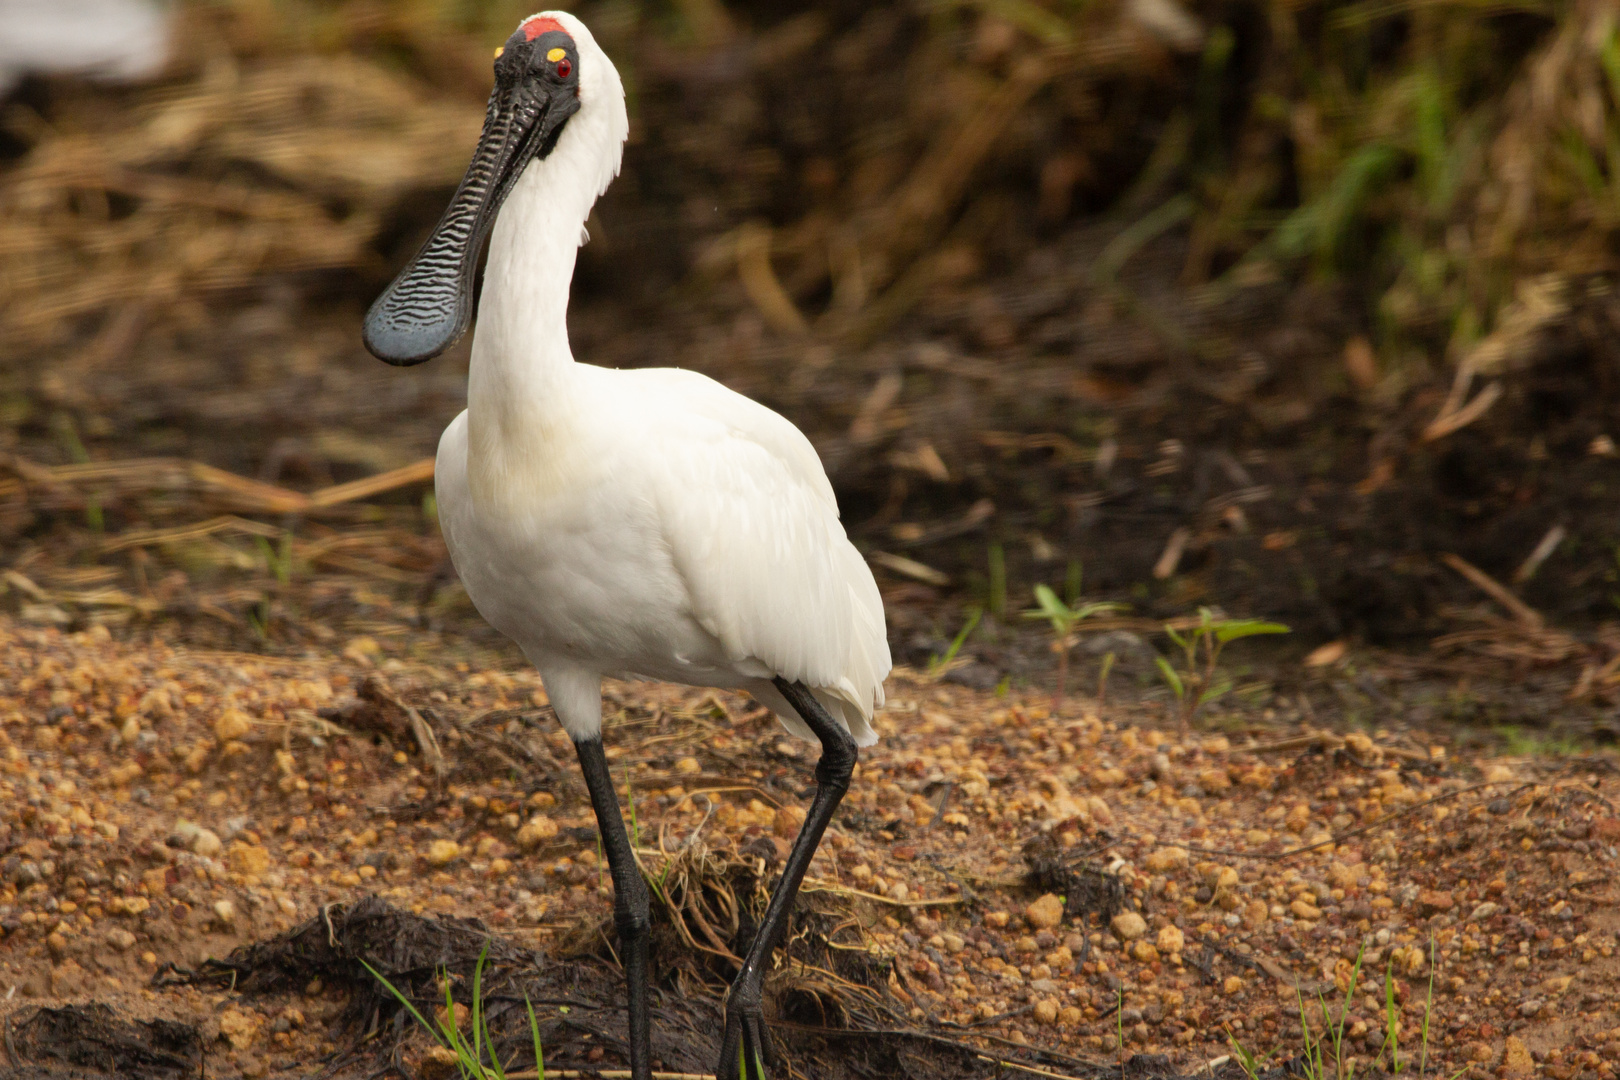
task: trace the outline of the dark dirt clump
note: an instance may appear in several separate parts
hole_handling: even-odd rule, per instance
[[[191,1025],[168,1020],[132,1021],[121,1018],[111,1007],[96,1003],[58,1008],[40,1008],[20,1023],[6,1018],[6,1050],[12,1066],[0,1072],[4,1080],[111,1076],[140,1080],[200,1075],[204,1048],[199,1032]]]

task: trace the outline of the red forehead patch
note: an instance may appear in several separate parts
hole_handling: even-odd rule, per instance
[[[532,41],[545,33],[554,31],[568,33],[558,20],[548,17],[535,17],[522,24],[521,28],[527,41]]]

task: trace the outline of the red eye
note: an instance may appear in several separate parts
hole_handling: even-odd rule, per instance
[[[556,72],[560,78],[566,78],[571,74],[572,68],[571,62],[567,58],[563,58],[556,63]]]

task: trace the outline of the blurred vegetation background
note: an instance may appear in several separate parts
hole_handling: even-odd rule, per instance
[[[575,6],[625,75],[634,126],[623,175],[597,210],[576,280],[572,332],[579,357],[605,365],[676,364],[701,369],[789,414],[823,451],[853,533],[886,574],[900,646],[922,657],[951,636],[957,603],[1005,608],[1084,561],[1087,588],[1163,615],[1208,602],[1288,619],[1313,639],[1426,640],[1450,631],[1482,592],[1440,557],[1455,553],[1573,631],[1569,656],[1599,648],[1620,598],[1620,496],[1612,474],[1620,406],[1612,280],[1620,215],[1620,10],[1597,0],[1273,0],[908,0],[899,3],[604,0]],[[62,590],[136,582],[105,537],[180,526],[211,499],[238,513],[266,505],[187,474],[109,474],[101,463],[129,458],[202,461],[269,485],[307,490],[406,465],[427,453],[458,404],[466,351],[410,375],[381,369],[358,346],[359,313],[435,221],[476,140],[494,47],[529,10],[505,0],[189,0],[174,7],[174,56],[156,81],[122,88],[36,77],[13,91],[0,118],[0,436],[13,479],[0,469],[0,557],[70,619],[105,617]],[[406,586],[434,562],[425,547],[409,561],[372,551]],[[392,525],[431,534],[408,492],[400,500]],[[225,613],[263,602],[251,588],[213,605]],[[238,544],[237,569],[272,565]],[[167,547],[129,544],[192,568]]]

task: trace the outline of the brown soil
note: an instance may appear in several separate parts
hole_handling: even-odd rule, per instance
[[[1416,1068],[1426,1013],[1431,1074],[1609,1076],[1620,1052],[1611,871],[1619,828],[1609,759],[1501,760],[1398,729],[1340,736],[1292,722],[1284,704],[1212,715],[1223,735],[1166,733],[1162,705],[1073,699],[1061,710],[900,672],[852,792],[812,869],[789,948],[770,983],[784,1076],[989,1076],[997,1058],[1068,1076],[1102,1076],[1129,1058],[1136,1075],[1190,1075],[1240,1044],[1283,1061],[1300,1050],[1298,1009],[1315,1019],[1318,995],[1338,1014],[1358,951],[1364,964],[1346,1025],[1346,1050],[1368,1067],[1383,1040],[1385,971],[1396,999],[1402,1058]],[[501,1044],[519,1045],[521,995],[535,1001],[551,1069],[615,1066],[623,1035],[606,883],[587,799],[536,678],[444,637],[436,663],[409,656],[399,638],[349,640],[344,651],[281,659],[152,640],[133,648],[97,628],[71,634],[1,621],[0,997],[6,998],[11,1076],[180,1075],[201,1055],[208,1075],[255,1077],[286,1069],[370,1077],[391,1060],[422,1076],[426,1041],[357,962],[366,959],[430,1009],[447,971],[462,1002],[486,940]],[[608,752],[635,806],[646,870],[670,901],[657,907],[657,1054],[672,1071],[707,1070],[720,994],[811,785],[812,756],[748,699],[660,686],[609,686]]]

